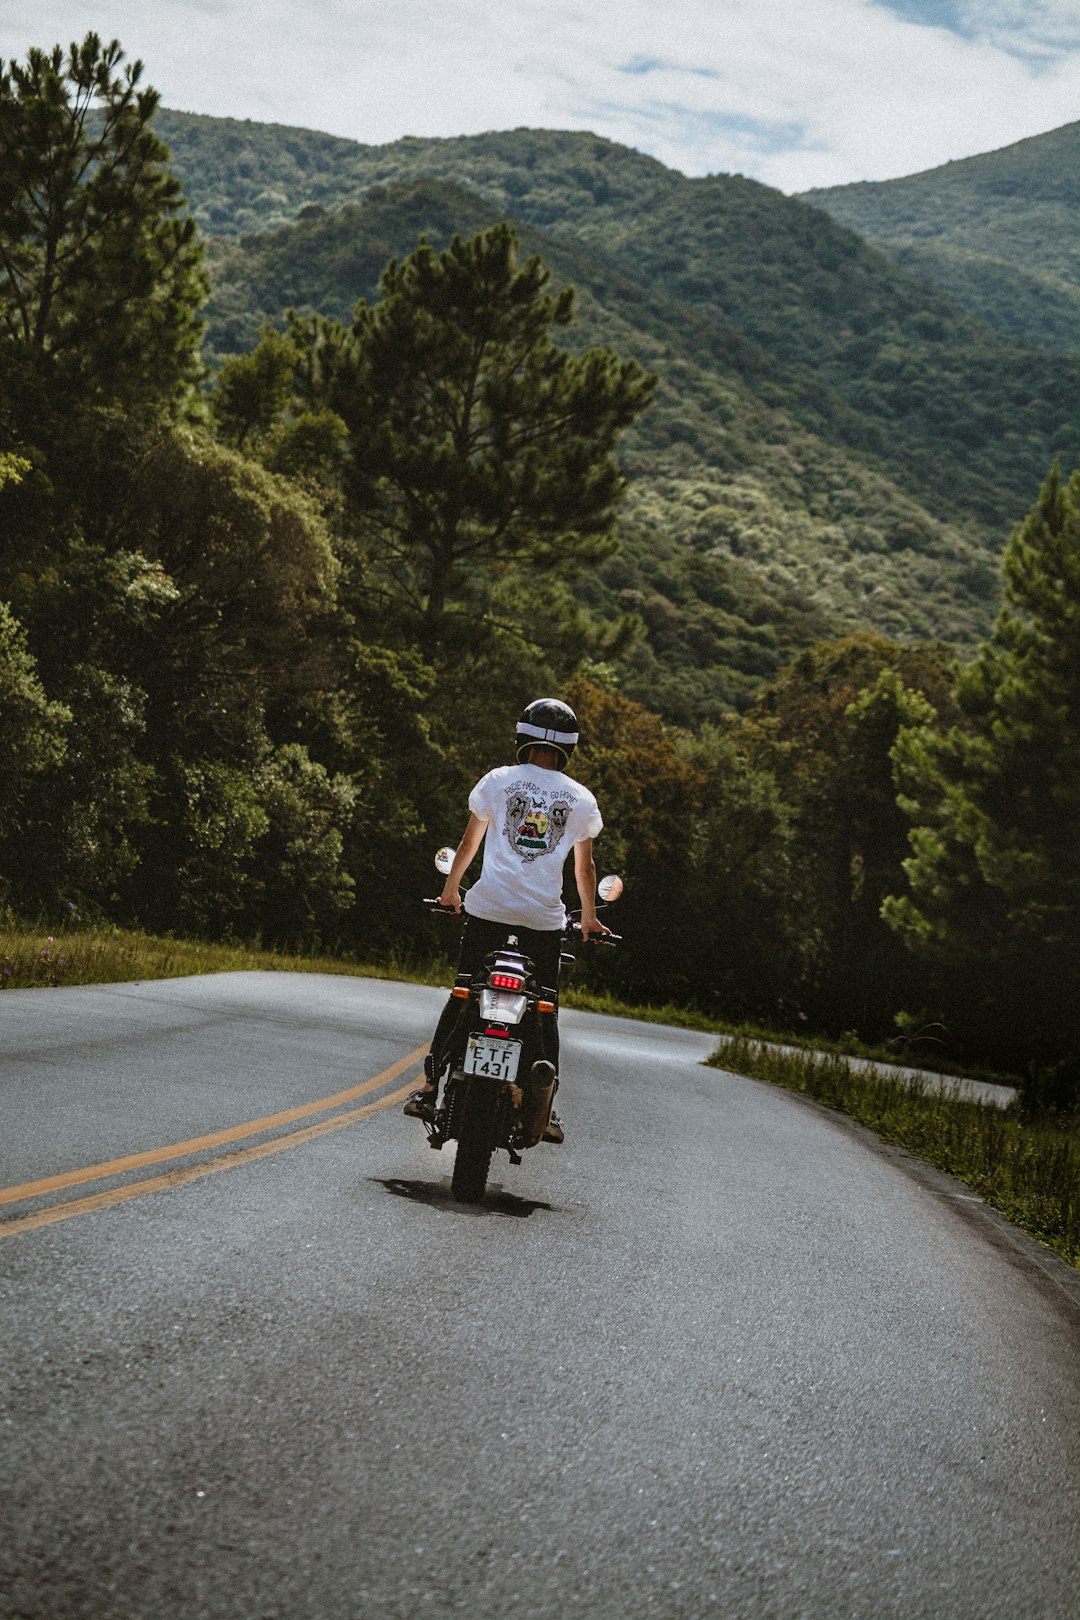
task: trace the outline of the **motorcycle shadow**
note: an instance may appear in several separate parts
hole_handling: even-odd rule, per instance
[[[448,1177],[436,1183],[395,1178],[371,1178],[393,1195],[466,1216],[504,1216],[527,1218],[538,1210],[556,1212],[556,1207],[544,1201],[524,1198],[507,1192],[499,1185],[489,1186],[482,1201],[476,1204],[462,1202],[453,1198],[450,1191],[450,1181]]]

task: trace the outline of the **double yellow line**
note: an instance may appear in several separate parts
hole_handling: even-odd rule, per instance
[[[329,1133],[400,1102],[414,1089],[422,1071],[412,1074],[403,1086],[377,1100],[246,1148],[80,1198],[64,1201],[21,1216],[0,1219],[0,1239],[49,1225],[192,1182],[215,1173],[249,1163]],[[420,1063],[427,1049],[426,1044],[358,1085],[326,1098],[203,1136],[33,1181],[0,1189],[0,1205],[15,1203],[218,1148],[342,1106],[389,1084]]]

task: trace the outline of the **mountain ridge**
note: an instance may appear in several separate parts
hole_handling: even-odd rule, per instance
[[[861,628],[970,647],[989,627],[996,599],[996,555],[1012,522],[1024,515],[1055,451],[1071,449],[1080,417],[1080,373],[1071,362],[1022,352],[932,287],[902,275],[883,253],[811,206],[739,177],[687,178],[628,148],[578,133],[524,130],[368,148],[310,131],[167,114],[158,122],[197,216],[211,220],[211,345],[220,352],[252,345],[262,319],[278,320],[290,303],[347,319],[358,297],[375,298],[380,268],[426,233],[436,246],[509,216],[527,252],[541,252],[555,279],[579,288],[578,342],[609,344],[661,373],[657,404],[623,446],[631,488],[624,515],[624,555],[587,586],[596,607],[639,610],[649,633],[622,674],[625,688],[680,720],[700,719],[741,701],[809,638]]]
[[[798,196],[888,250],[898,263],[941,285],[968,308],[1012,338],[1063,353],[1080,353],[1080,229],[1076,221],[1080,198],[1080,121],[997,149],[892,180],[813,189]]]

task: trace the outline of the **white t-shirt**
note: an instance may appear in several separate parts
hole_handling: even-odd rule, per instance
[[[562,895],[562,874],[567,853],[581,840],[596,837],[603,825],[595,797],[586,787],[561,772],[524,764],[494,769],[478,782],[469,797],[469,809],[486,824],[482,873],[464,897],[464,908],[469,914],[485,920],[548,931],[561,929],[566,922]]]

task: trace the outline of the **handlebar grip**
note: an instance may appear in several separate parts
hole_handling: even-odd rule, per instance
[[[451,907],[443,904],[440,899],[436,898],[424,898],[421,903],[427,908],[434,913],[451,916],[456,916],[460,914]]]
[[[587,936],[582,932],[579,922],[575,919],[571,919],[570,927],[567,931],[572,941],[590,944],[609,944],[613,945],[622,941],[623,936],[612,933],[606,934],[591,934]]]

